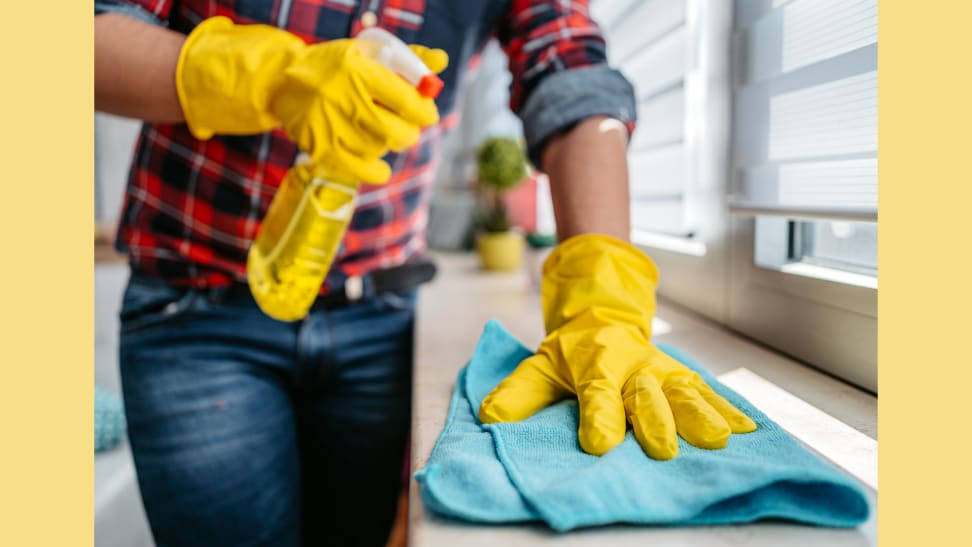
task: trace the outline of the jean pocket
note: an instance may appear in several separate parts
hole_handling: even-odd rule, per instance
[[[160,281],[139,276],[132,276],[126,289],[119,315],[121,332],[126,334],[145,329],[149,327],[162,324],[182,316],[191,308],[199,293],[191,289],[171,287]]]

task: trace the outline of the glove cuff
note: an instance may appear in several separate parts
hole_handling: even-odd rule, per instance
[[[581,234],[570,238],[560,243],[544,262],[543,271],[544,276],[555,271],[561,262],[570,261],[576,258],[580,258],[578,266],[594,274],[595,267],[593,259],[600,255],[611,255],[631,262],[639,266],[650,279],[653,285],[657,285],[658,275],[657,267],[648,255],[630,243],[611,236],[600,234]]]
[[[187,79],[191,80],[191,77],[187,78],[187,58],[201,37],[212,31],[231,28],[235,26],[229,18],[222,16],[217,16],[205,20],[194,28],[187,37],[181,49],[176,68],[176,89],[186,122],[193,136],[201,140],[207,140],[212,137],[214,133],[212,129],[203,126],[200,121],[202,117],[196,110],[197,103],[191,98],[191,92],[187,92]]]
[[[561,243],[544,262],[543,270],[542,297],[546,330],[548,334],[565,323],[585,314],[625,316],[628,322],[637,325],[650,337],[650,324],[655,311],[655,291],[658,280],[658,271],[652,260],[638,248],[617,238],[598,234],[586,234],[573,237]]]

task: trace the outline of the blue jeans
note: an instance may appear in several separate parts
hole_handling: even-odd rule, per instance
[[[130,441],[145,509],[158,546],[216,546],[384,545],[394,518],[409,427],[415,291],[377,295],[348,306],[331,310],[315,309],[302,322],[284,323],[265,317],[248,294],[172,288],[153,278],[134,275],[126,291],[121,312],[120,362]]]

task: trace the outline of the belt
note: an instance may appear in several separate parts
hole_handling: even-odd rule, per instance
[[[376,270],[360,276],[349,276],[342,286],[333,288],[328,294],[318,297],[314,305],[316,307],[333,308],[346,306],[365,298],[388,292],[399,292],[415,288],[422,284],[430,281],[435,277],[437,269],[433,261],[422,259],[417,261],[386,269]]]
[[[332,287],[328,293],[317,297],[312,307],[318,309],[328,309],[348,306],[356,302],[382,293],[399,292],[415,288],[422,284],[432,280],[436,276],[437,269],[434,262],[425,258],[390,268],[375,270],[362,275],[355,275],[347,277],[342,285]],[[252,298],[248,285],[237,283],[230,286],[209,289],[209,297],[215,301],[224,301],[231,298],[242,297]]]

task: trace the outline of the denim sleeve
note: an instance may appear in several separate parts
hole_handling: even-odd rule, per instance
[[[636,104],[632,85],[620,72],[604,64],[600,64],[557,72],[549,75],[540,82],[530,95],[519,115],[523,122],[526,141],[530,158],[538,169],[542,169],[540,158],[543,144],[552,136],[565,131],[587,118],[599,115],[613,117],[625,124],[630,134],[636,121]]]
[[[111,0],[95,0],[94,5],[94,13],[97,15],[108,13],[115,13],[124,15],[158,26],[166,27],[166,23],[154,14],[137,4],[123,1]]]

